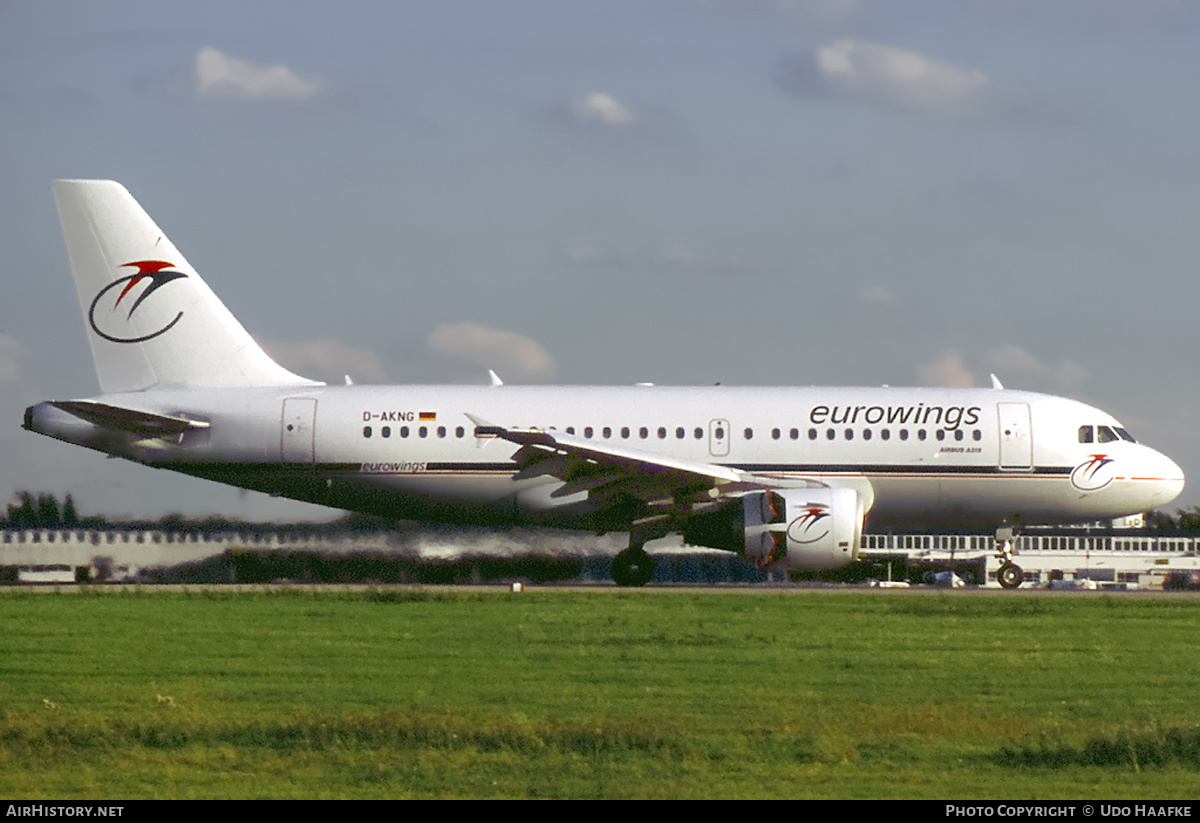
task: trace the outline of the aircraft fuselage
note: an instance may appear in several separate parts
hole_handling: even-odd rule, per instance
[[[553,497],[562,482],[546,476],[515,480],[514,444],[492,436],[479,436],[468,414],[509,427],[553,430],[637,452],[735,468],[777,486],[798,478],[854,488],[863,496],[869,527],[985,526],[1086,521],[1144,511],[1170,502],[1183,487],[1182,473],[1168,458],[1141,444],[1120,438],[1098,443],[1097,427],[1123,432],[1111,415],[1075,401],[1033,393],[993,389],[845,388],[432,386],[416,385],[252,388],[139,392],[97,398],[114,406],[208,422],[208,429],[151,438],[98,426],[44,403],[31,409],[26,427],[50,436],[151,465],[319,504],[370,511],[394,517],[445,522],[522,523],[593,529],[586,493]],[[1090,442],[1081,442],[1081,426],[1090,432]]]

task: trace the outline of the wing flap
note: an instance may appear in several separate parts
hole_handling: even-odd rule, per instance
[[[477,427],[476,434],[494,436],[519,445],[512,458],[519,468],[513,479],[522,480],[544,477],[560,480],[564,484],[552,492],[552,496],[561,497],[587,491],[591,501],[601,508],[618,507],[634,500],[641,505],[654,507],[688,505],[699,499],[709,501],[720,494],[711,490],[727,492],[760,485],[747,473],[721,465],[686,460],[616,444],[600,442],[553,430],[505,428],[468,414]]]

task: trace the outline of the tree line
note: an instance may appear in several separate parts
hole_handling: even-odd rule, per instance
[[[22,491],[7,505],[4,517],[0,521],[0,528],[17,529],[157,530],[170,532],[203,533],[261,530],[265,528],[310,534],[344,534],[348,532],[375,532],[396,528],[398,523],[383,518],[355,513],[348,513],[332,521],[294,524],[263,524],[213,515],[200,518],[188,517],[179,513],[170,513],[156,520],[113,519],[102,515],[80,516],[72,495],[68,493],[62,501],[53,493]]]

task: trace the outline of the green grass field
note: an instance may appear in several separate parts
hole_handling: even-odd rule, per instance
[[[1200,795],[1200,661],[1194,651],[1200,601],[1191,597],[946,593],[560,591],[392,589],[317,593],[296,589],[271,594],[221,590],[174,593],[145,590],[0,593],[0,794],[7,798],[612,797],[1194,798]]]

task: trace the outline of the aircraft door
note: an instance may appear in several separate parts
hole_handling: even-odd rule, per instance
[[[729,453],[730,428],[728,419],[712,419],[709,426],[709,443],[710,455],[716,457],[726,457]]]
[[[317,402],[316,398],[285,398],[283,402],[281,421],[281,462],[313,462],[315,441],[315,417]]]
[[[1025,403],[1002,402],[997,404],[999,433],[999,469],[1011,471],[1028,470],[1032,468],[1032,441],[1029,405]]]

